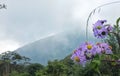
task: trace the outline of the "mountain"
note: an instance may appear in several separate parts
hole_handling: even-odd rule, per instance
[[[62,59],[68,55],[71,54],[74,49],[78,46],[79,46],[80,43],[85,41],[85,36],[84,32],[81,31],[80,33],[78,29],[78,31],[76,30],[69,30],[71,31],[64,32],[58,33],[60,34],[55,35],[42,39],[36,41],[32,43],[26,45],[16,50],[15,51],[22,55],[30,58],[31,60],[31,62],[36,63],[40,63],[44,65],[46,65],[49,60],[52,60],[50,61],[57,59],[59,60]]]

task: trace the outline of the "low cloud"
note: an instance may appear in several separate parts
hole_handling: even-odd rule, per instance
[[[0,54],[6,51],[13,51],[19,47],[20,47],[20,46],[19,42],[12,40],[7,40],[9,39],[5,40],[0,40]]]
[[[2,49],[9,50],[13,50],[9,48],[17,48],[21,46],[20,44],[24,45],[42,38],[55,34],[58,32],[64,31],[72,29],[78,28],[79,31],[84,31],[85,34],[86,22],[87,18],[89,14],[92,10],[93,9],[102,4],[109,3],[107,2],[112,2],[114,1],[106,0],[90,0],[92,1],[86,0],[33,0],[35,1],[29,0],[21,0],[17,1],[15,0],[9,1],[11,0],[5,0],[7,1],[3,2],[7,4],[7,9],[5,10],[0,10],[0,45],[2,46],[0,49],[1,51]],[[117,10],[116,14],[118,14],[116,17],[112,13],[112,12],[114,10],[110,10],[115,8],[116,7],[112,7],[110,8],[106,8],[105,12],[109,11],[107,10],[111,11],[111,13],[106,13],[98,15],[95,15],[93,21],[94,21],[99,18],[103,18],[107,17],[108,21],[112,21],[118,16],[120,11],[116,9]],[[109,15],[110,14],[110,18],[108,17]],[[6,45],[7,47],[4,46]],[[113,0],[115,1],[117,0]],[[11,44],[12,42],[12,46]],[[112,17],[111,15],[112,14]],[[90,27],[91,29],[91,26]]]

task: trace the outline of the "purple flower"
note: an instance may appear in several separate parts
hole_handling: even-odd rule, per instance
[[[83,52],[79,50],[75,50],[71,57],[71,59],[75,62],[83,65],[83,68],[85,66],[86,62],[86,57],[85,57]]]
[[[107,29],[108,32],[112,32],[113,28],[111,25],[107,25],[106,29]]]
[[[93,56],[94,46],[92,43],[87,42],[82,45],[83,46],[83,50],[85,54],[84,54],[89,61]]]
[[[86,43],[81,44],[74,52],[71,57],[72,60],[77,63],[82,65],[84,67],[86,63],[86,62],[90,61],[96,57],[96,55],[100,55],[101,57],[101,54],[113,54],[112,49],[113,48],[106,43],[99,43],[95,44],[88,42],[84,42]],[[104,20],[98,20],[94,25],[93,23],[93,28],[94,36],[98,38],[105,38],[111,31],[112,33],[113,27],[111,25],[107,24],[104,23],[108,21]]]
[[[92,60],[95,56],[95,55],[99,54],[97,55],[106,54],[112,54],[111,48],[112,49],[107,43],[98,43],[95,45],[91,43],[87,42],[83,44],[79,46],[80,47],[76,49],[72,55],[71,58],[74,62],[81,64],[84,66],[85,66],[86,62]]]
[[[104,23],[108,21],[104,20],[98,20],[94,25],[93,23],[93,28],[94,36],[98,38],[105,38],[108,34],[108,33],[112,31],[113,27],[112,29],[112,26],[108,25],[104,25]]]
[[[103,53],[104,54],[112,54],[112,50],[111,46],[110,46],[106,43],[99,43],[95,46],[97,46],[96,51],[100,53],[99,54]]]
[[[95,29],[99,30],[105,26],[103,24],[108,21],[104,20],[99,20],[94,24],[92,25],[94,25],[93,28],[94,29]]]
[[[84,66],[88,60],[91,60],[93,56],[94,45],[91,43],[86,42],[86,43],[83,44],[78,47],[80,48],[77,48],[74,52],[71,57],[71,59],[78,63],[83,65]]]
[[[108,36],[108,31],[104,28],[100,29],[102,30],[97,30],[98,34],[97,32],[97,38],[105,38],[106,36],[107,34]]]

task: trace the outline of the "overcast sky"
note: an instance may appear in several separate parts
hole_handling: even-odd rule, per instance
[[[51,35],[54,35],[60,32],[71,29],[76,28],[80,28],[81,31],[84,31],[85,27],[86,20],[90,12],[95,8],[103,4],[115,1],[118,1],[116,0],[0,0],[1,5],[3,3],[7,5],[7,9],[1,9],[0,12],[0,53],[7,50],[14,50],[24,45],[29,43],[40,39]],[[120,12],[118,8],[115,8],[119,5],[117,4],[112,6],[106,7],[105,8],[101,14],[96,14],[93,18],[93,20],[96,20],[100,18],[104,18],[114,22],[117,17],[120,16]],[[119,7],[120,9],[120,6]]]

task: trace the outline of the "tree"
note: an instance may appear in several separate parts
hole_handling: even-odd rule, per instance
[[[46,66],[46,71],[49,76],[64,76],[65,75],[67,70],[67,66],[65,65],[61,62],[57,60],[52,61],[54,62],[49,61],[47,67]]]
[[[10,75],[11,76],[31,76],[26,72],[20,73],[16,71],[12,71]]]
[[[9,73],[13,70],[15,69],[17,63],[18,65],[20,61],[25,62],[30,60],[30,59],[24,56],[19,55],[18,53],[14,52],[6,51],[8,52],[5,52],[1,54],[0,55],[0,59],[1,65],[0,63],[1,71],[0,72],[1,76],[9,76]],[[11,68],[12,63],[13,65]]]
[[[45,67],[43,65],[36,63],[32,64],[31,64],[26,67],[26,71],[31,75],[29,76],[35,76],[35,73],[39,70],[41,70]]]

